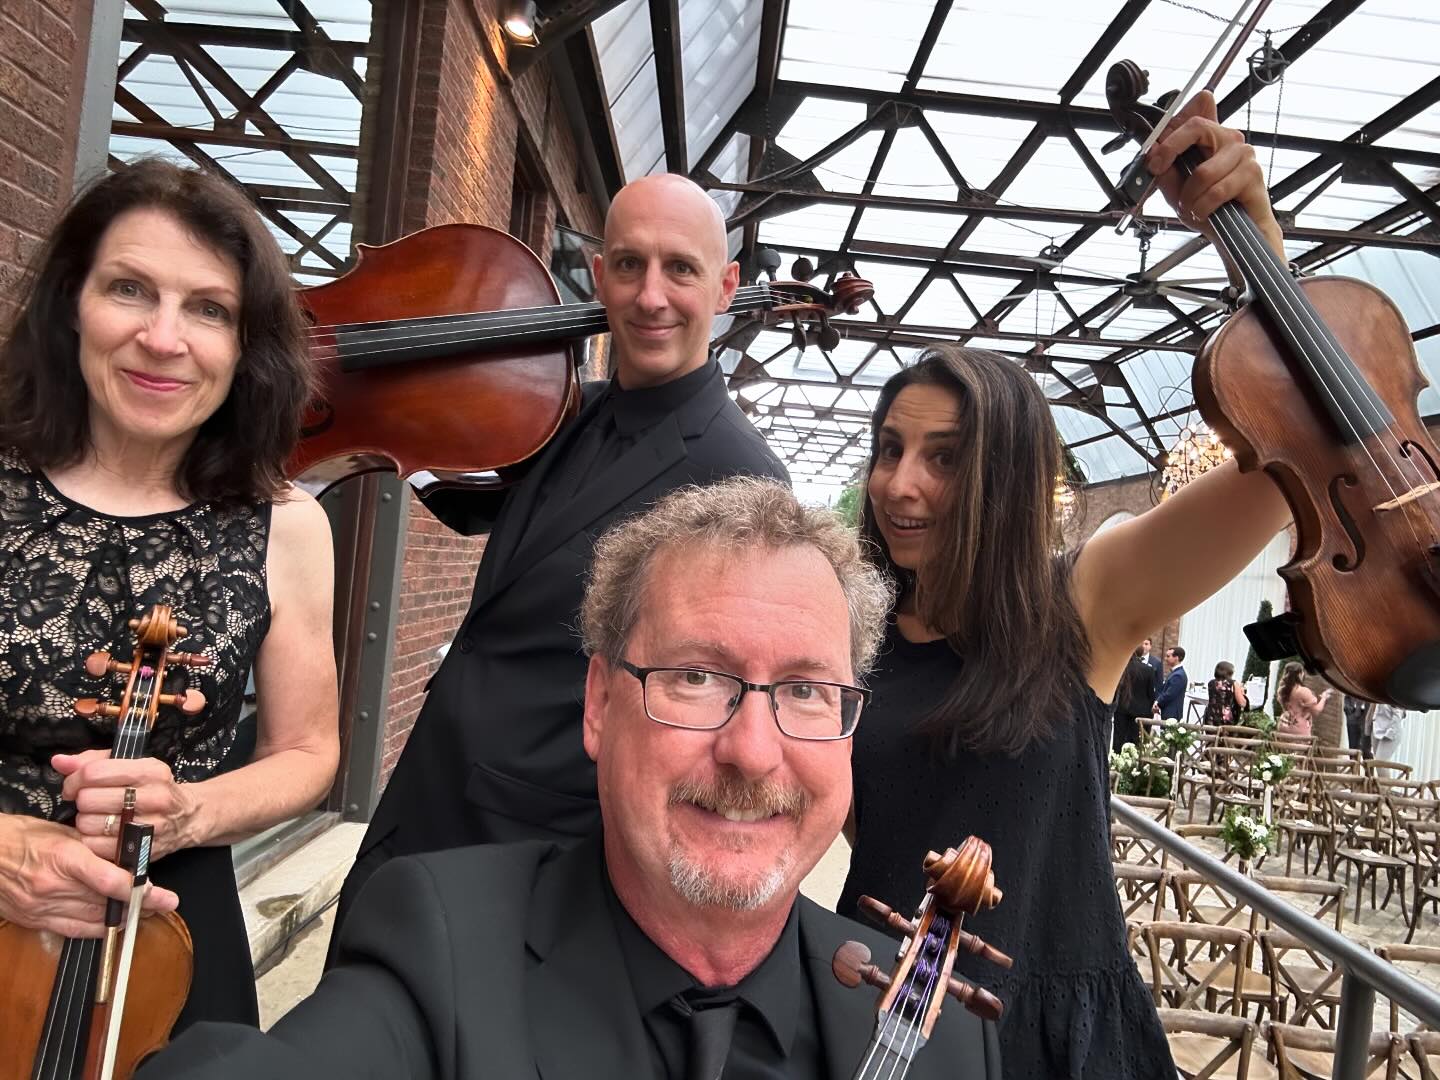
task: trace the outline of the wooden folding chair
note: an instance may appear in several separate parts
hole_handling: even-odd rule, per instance
[[[1170,874],[1157,866],[1148,866],[1129,863],[1113,863],[1113,867],[1123,914],[1127,922],[1149,922],[1162,920],[1165,897],[1169,893]]]
[[[1409,921],[1406,876],[1411,864],[1397,853],[1400,847],[1393,811],[1382,796],[1367,793],[1331,791],[1324,795],[1330,807],[1331,824],[1335,839],[1331,854],[1330,875],[1334,879],[1337,864],[1344,862],[1347,887],[1353,867],[1357,875],[1355,920],[1359,923],[1361,900],[1366,882],[1370,883],[1372,909],[1376,908],[1377,881],[1382,872],[1387,878],[1387,891],[1378,908],[1386,908],[1392,895],[1399,892],[1404,917]]]
[[[1165,864],[1165,849],[1124,823],[1111,820],[1112,861],[1116,863],[1131,862],[1141,865],[1161,867]],[[1170,799],[1125,795],[1117,797],[1124,803],[1142,812],[1168,829],[1172,826],[1175,803]]]
[[[1440,1080],[1440,1050],[1440,1032],[1413,1032],[1406,1037],[1406,1044],[1412,1058],[1418,1069],[1419,1080]]]
[[[1268,1023],[1262,1029],[1268,1041],[1281,1080],[1331,1080],[1336,1039],[1335,1031],[1323,1031],[1286,1024]],[[1388,1032],[1372,1032],[1367,1050],[1367,1059],[1362,1075],[1367,1080],[1397,1080],[1405,1039]]]
[[[1272,996],[1270,1011],[1274,1020],[1298,1026],[1309,1024],[1328,1030],[1334,1030],[1344,972],[1325,956],[1309,948],[1299,939],[1285,931],[1272,929],[1260,933],[1259,938],[1266,971],[1271,980]]]
[[[1413,861],[1412,884],[1412,899],[1408,920],[1409,924],[1405,944],[1411,943],[1419,924],[1424,906],[1433,904],[1440,913],[1440,823],[1434,822],[1412,823],[1406,825],[1409,842],[1408,854]]]
[[[1407,970],[1406,974],[1418,977],[1422,981],[1434,986],[1437,977],[1440,973],[1440,947],[1405,944],[1386,944],[1375,947],[1375,951],[1379,957],[1398,967],[1403,964],[1425,966],[1434,969],[1423,973]],[[1393,999],[1389,1001],[1389,1026],[1392,1033],[1412,1034],[1419,1030],[1426,1030],[1426,1025],[1418,1023],[1411,1031],[1401,1032],[1402,1013],[1399,1005]]]
[[[1151,989],[1156,1005],[1178,1009],[1193,1009],[1241,1016],[1243,979],[1253,940],[1247,931],[1227,926],[1209,926],[1187,922],[1154,922],[1141,926],[1141,935],[1151,963]],[[1167,940],[1172,946],[1169,962],[1162,954],[1162,944]],[[1198,958],[1201,953],[1208,954],[1204,960]]]
[[[1258,1029],[1254,1022],[1242,1017],[1213,1015],[1194,1011],[1162,1008],[1157,1010],[1179,1075],[1186,1080],[1269,1080],[1278,1075],[1264,1058],[1253,1055],[1253,1045]]]

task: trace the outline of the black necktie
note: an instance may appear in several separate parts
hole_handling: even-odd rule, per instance
[[[683,1009],[689,1010],[686,1080],[720,1080],[728,1057],[740,1003],[732,992],[715,993],[701,990],[694,990],[682,995]]]

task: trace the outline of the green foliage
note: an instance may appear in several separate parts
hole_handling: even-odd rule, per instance
[[[1269,668],[1268,663],[1260,658],[1252,645],[1249,650],[1244,664],[1241,681],[1246,682],[1255,677],[1268,678]],[[1261,600],[1257,621],[1265,621],[1273,616],[1273,608],[1269,600]]]
[[[1278,726],[1276,718],[1261,708],[1254,708],[1244,711],[1239,718],[1240,724],[1255,728],[1260,737],[1269,740]]]
[[[860,514],[863,503],[862,485],[855,483],[845,488],[837,500],[834,509],[844,522],[852,528],[858,528]]]

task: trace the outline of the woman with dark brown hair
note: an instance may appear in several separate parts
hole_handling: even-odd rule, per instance
[[[1240,715],[1248,706],[1243,686],[1234,679],[1235,670],[1232,663],[1221,660],[1215,667],[1214,676],[1207,684],[1207,706],[1201,720],[1204,724],[1216,726],[1238,724]]]
[[[959,964],[966,976],[997,992],[1007,1006],[1000,1029],[1005,1076],[1018,1080],[1144,1080],[1175,1075],[1164,1033],[1130,956],[1110,862],[1106,733],[1110,701],[1138,640],[1188,610],[1239,573],[1291,516],[1277,488],[1260,473],[1241,474],[1233,463],[1206,475],[1148,513],[1099,534],[1070,556],[1058,555],[1062,541],[1052,498],[1061,469],[1060,442],[1047,398],[1021,364],[998,354],[948,345],[933,347],[884,385],[876,409],[862,529],[901,588],[888,639],[870,682],[873,697],[854,738],[853,859],[838,910],[854,915],[862,893],[902,906],[924,891],[918,855],[974,833],[991,842],[1004,903],[967,921],[967,927],[1016,959],[1005,973],[968,957]],[[1186,107],[1146,160],[1185,220],[1199,225],[1221,203],[1238,200],[1278,251],[1283,250],[1260,170],[1239,135],[1216,124],[1213,101],[1206,93]],[[1170,168],[1177,154],[1193,145],[1208,159],[1182,187]],[[1248,513],[1221,532],[1212,525],[1242,503]]]
[[[1302,664],[1297,661],[1290,661],[1283,668],[1276,697],[1282,710],[1277,723],[1277,731],[1286,734],[1305,736],[1311,735],[1314,721],[1323,711],[1332,693],[1331,689],[1326,689],[1318,696],[1302,683],[1304,672]]]
[[[328,523],[318,504],[283,481],[311,383],[302,322],[285,258],[249,203],[228,183],[200,172],[149,159],[102,178],[78,196],[37,255],[0,353],[0,918],[73,938],[100,936],[106,897],[128,897],[128,877],[114,864],[116,823],[127,787],[136,790],[136,820],[155,826],[148,908],[181,910],[195,949],[194,981],[180,1026],[202,1018],[257,1022],[253,976],[228,845],[314,806],[332,782],[338,755],[336,684],[331,638],[333,572]],[[155,604],[169,604],[189,633],[175,647],[212,657],[210,666],[186,670],[182,679],[206,701],[197,715],[162,708],[143,758],[111,758],[115,720],[75,713],[75,698],[112,699],[114,678],[87,674],[84,659],[95,650],[128,657],[134,640],[127,622]],[[256,746],[247,761],[235,744],[247,677],[253,668],[258,708]]]

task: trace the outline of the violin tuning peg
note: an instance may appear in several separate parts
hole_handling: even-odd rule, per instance
[[[196,653],[170,652],[169,659],[172,664],[194,667],[208,666],[213,662],[213,658],[207,655]]]
[[[111,661],[111,655],[105,651],[96,651],[87,656],[84,665],[86,672],[93,677],[100,677],[108,672]]]
[[[862,943],[852,940],[844,943],[836,951],[832,959],[832,971],[838,981],[848,988],[856,988],[864,982],[885,990],[890,984],[890,976],[870,962],[871,954],[869,948]]]
[[[183,693],[175,694],[164,694],[159,696],[159,704],[177,708],[184,714],[190,716],[196,715],[205,708],[206,701],[203,693],[194,689],[187,689]]]
[[[832,326],[829,321],[823,319],[817,337],[817,343],[822,351],[831,352],[838,348],[841,338],[839,330]]]
[[[1003,1003],[992,993],[951,976],[946,987],[948,993],[958,1001],[968,1010],[983,1019],[998,1021],[1003,1013]]]
[[[74,708],[76,714],[88,719],[98,715],[110,718],[118,717],[121,711],[118,706],[100,703],[97,698],[82,698],[75,701]]]

